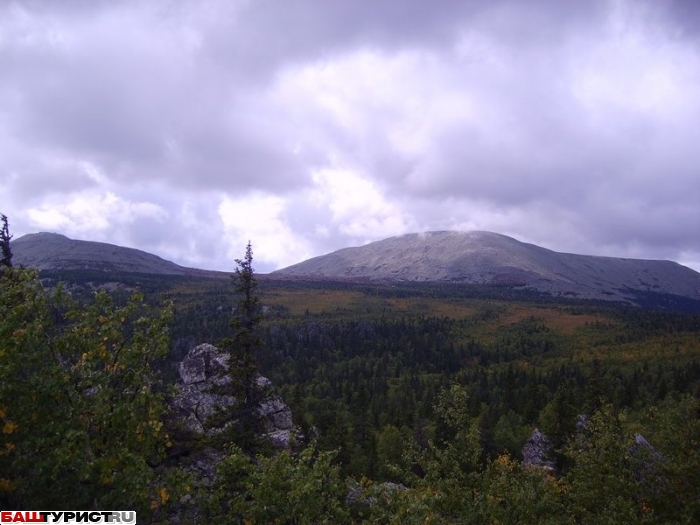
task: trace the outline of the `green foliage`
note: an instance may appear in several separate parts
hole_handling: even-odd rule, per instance
[[[233,396],[237,401],[237,406],[219,410],[212,417],[216,419],[226,418],[231,420],[231,411],[235,412],[237,424],[232,426],[220,437],[225,440],[233,441],[248,448],[254,447],[262,428],[262,422],[257,410],[264,393],[257,383],[258,367],[255,358],[256,351],[264,345],[259,333],[259,326],[261,319],[260,305],[256,290],[258,285],[252,264],[253,258],[252,245],[248,242],[244,259],[236,259],[237,266],[232,278],[237,299],[237,303],[229,324],[233,332],[232,336],[221,341],[219,347],[229,355],[228,366],[229,383],[217,386],[216,393]]]
[[[563,384],[558,387],[554,396],[541,411],[539,415],[539,426],[544,433],[553,440],[554,444],[558,447],[562,446],[575,429],[577,414],[582,413],[581,407],[577,405],[573,392],[574,388],[571,384]]]
[[[697,399],[684,396],[649,409],[640,423],[629,423],[625,411],[617,411],[609,404],[603,405],[586,423],[566,446],[565,451],[570,467],[560,478],[565,491],[568,511],[577,523],[623,523],[627,524],[648,523],[696,523],[700,517],[697,488],[699,481],[700,405]],[[650,438],[652,445],[640,434],[635,434],[635,429]]]
[[[625,427],[626,417],[624,413],[615,413],[611,405],[605,405],[588,420],[566,447],[566,456],[574,463],[564,478],[570,488],[569,493],[570,511],[577,523],[590,524],[608,523],[631,524],[643,522],[642,508],[637,500],[641,495],[635,476],[631,454],[632,439]]]
[[[243,396],[245,408],[252,408],[258,400],[255,391],[255,377],[257,370],[257,365],[255,361],[255,353],[263,344],[258,330],[261,317],[259,299],[255,293],[258,285],[252,265],[252,258],[253,254],[251,244],[248,242],[244,259],[236,259],[237,267],[233,276],[234,290],[238,298],[238,302],[230,321],[230,326],[233,331],[233,336],[223,342],[224,349],[230,353],[230,369],[233,379],[232,384],[240,385],[241,390],[238,394]]]
[[[11,250],[10,242],[13,236],[9,234],[8,218],[3,214],[0,214],[0,222],[2,222],[2,226],[0,229],[0,250],[2,257],[0,260],[0,267],[12,267],[12,259],[13,255]]]
[[[435,439],[428,442],[427,447],[421,447],[417,442],[410,457],[413,467],[404,473],[405,480],[411,490],[395,492],[389,503],[390,512],[386,517],[389,523],[449,523],[456,519],[474,515],[477,502],[476,486],[479,482],[480,458],[482,454],[477,421],[469,416],[466,411],[468,394],[464,388],[455,383],[440,392],[435,409],[439,421]]]
[[[435,443],[423,452],[419,461],[420,468],[426,473],[418,485],[428,488],[435,488],[431,511],[448,518],[473,515],[475,506],[475,493],[473,489],[477,483],[482,452],[478,423],[476,419],[470,418],[467,412],[467,391],[462,387],[453,383],[450,388],[442,391],[438,398],[436,409],[438,420],[438,427]]]
[[[700,523],[700,499],[697,494],[700,483],[700,400],[687,395],[677,397],[669,397],[663,403],[647,410],[644,419],[649,432],[647,437],[656,448],[658,455],[653,454],[646,464],[654,467],[650,473],[648,469],[642,471],[641,483],[646,490],[648,504],[660,521],[684,523]]]
[[[383,479],[390,479],[394,480],[397,476],[396,470],[402,466],[404,454],[408,447],[410,440],[407,431],[403,431],[390,424],[384,427],[377,435],[376,440],[376,449],[378,465],[378,474]]]
[[[80,307],[59,287],[53,294],[42,289],[35,272],[11,268],[4,271],[0,280],[0,417],[4,441],[0,455],[0,498],[4,508],[126,508],[136,510],[146,517],[165,504],[169,498],[166,480],[154,467],[163,457],[169,442],[162,423],[165,406],[162,394],[157,391],[151,364],[166,354],[168,346],[168,324],[173,313],[169,306],[156,316],[146,316],[142,297],[136,293],[123,307],[116,307],[105,292],[96,293],[91,303]]]
[[[479,444],[472,419],[462,410],[468,395],[461,387],[454,385],[440,393],[435,410],[442,422],[445,439],[428,443],[426,448],[416,447],[412,455],[413,467],[404,474],[405,488],[390,490],[381,484],[363,483],[365,499],[374,501],[364,511],[362,518],[365,522],[388,524],[451,523],[470,524],[492,523],[513,524],[579,524],[696,523],[698,519],[698,440],[700,436],[700,405],[696,399],[684,397],[651,409],[644,419],[644,427],[629,422],[626,414],[606,403],[573,432],[563,449],[568,468],[558,475],[536,467],[526,467],[505,453],[487,462],[477,461]],[[658,450],[633,433],[641,429],[660,445]]]
[[[523,424],[523,417],[511,410],[500,416],[493,430],[493,448],[502,452],[508,453],[511,457],[520,457],[523,445],[532,431],[531,426]]]
[[[573,312],[556,309],[539,317],[523,314],[495,333],[491,333],[517,308],[503,306],[497,317],[484,321],[480,310],[465,318],[392,315],[354,319],[345,317],[311,316],[303,321],[264,320],[266,345],[256,356],[262,370],[280,389],[284,398],[293,402],[294,414],[319,430],[319,446],[329,449],[340,448],[344,474],[394,479],[376,458],[376,435],[389,424],[415,433],[437,422],[433,408],[438,390],[453,381],[468,389],[468,414],[479,417],[479,429],[485,456],[494,459],[505,450],[517,458],[526,439],[536,425],[552,438],[559,449],[573,432],[578,414],[591,413],[605,401],[638,412],[675,392],[700,392],[700,363],[696,345],[697,336],[691,316],[650,313],[629,316],[634,323],[649,323],[644,335],[635,336],[638,324],[618,325],[597,310],[579,308]],[[548,327],[560,321],[567,332]],[[487,332],[484,324],[495,323]]]
[[[253,459],[237,447],[233,447],[222,462],[218,463],[218,476],[215,484],[208,492],[207,521],[214,524],[237,524],[241,523],[260,524],[274,523],[298,525],[349,523],[350,517],[345,503],[346,487],[339,475],[339,468],[333,465],[334,454],[330,452],[318,452],[312,444],[296,456],[283,452],[268,458]]]
[[[576,523],[567,513],[566,502],[560,480],[537,468],[525,467],[505,453],[489,463],[482,475],[479,486],[480,494],[476,514],[479,518],[471,522],[476,523],[525,524],[557,524]]]
[[[382,494],[381,485],[372,487],[366,491],[375,497],[376,503],[370,511],[370,521],[393,524],[448,523],[478,524],[485,523],[566,523],[563,492],[558,481],[542,471],[523,467],[506,454],[485,463],[480,460],[483,452],[480,443],[477,419],[469,417],[465,410],[468,394],[460,385],[452,385],[440,393],[435,410],[440,420],[438,432],[443,436],[430,442],[426,448],[417,447],[412,456],[414,463],[413,471],[405,473],[407,488]]]
[[[220,477],[198,496],[214,522],[295,523],[337,522],[409,523],[699,523],[700,422],[697,397],[700,392],[700,316],[561,301],[511,291],[451,286],[284,283],[261,278],[266,308],[263,316],[249,245],[233,279],[238,301],[230,326],[230,292],[219,278],[131,276],[130,286],[145,286],[154,298],[176,298],[178,309],[174,330],[182,340],[172,347],[171,359],[192,341],[214,340],[227,334],[242,411],[255,399],[246,382],[259,369],[274,382],[305,428],[319,432],[317,446],[296,456],[284,452],[266,459],[255,446],[234,446],[219,464]],[[178,483],[164,478],[157,466],[168,442],[164,432],[143,422],[160,420],[161,398],[149,372],[130,350],[135,348],[143,306],[98,295],[79,308],[62,293],[45,294],[35,277],[13,272],[16,280],[3,288],[0,359],[0,504],[9,508],[27,505],[33,495],[49,505],[60,501],[110,502],[150,509],[177,500]],[[561,468],[556,474],[522,466],[516,459],[527,435],[537,426],[556,440]],[[348,507],[344,499],[346,475],[361,479],[364,500]],[[109,358],[121,333],[125,343],[115,359],[144,374],[111,369]],[[578,414],[591,414],[585,430],[575,428]],[[130,397],[133,385],[146,386],[147,395]],[[635,443],[635,432],[643,433],[653,448]],[[130,434],[109,426],[113,420],[123,421]],[[122,326],[115,316],[122,311],[130,315]],[[84,290],[100,275],[84,276]],[[101,486],[103,472],[113,481]],[[106,335],[106,357],[99,355]],[[380,482],[403,482],[403,487]]]

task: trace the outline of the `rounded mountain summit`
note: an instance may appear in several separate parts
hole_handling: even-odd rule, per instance
[[[503,235],[484,231],[438,231],[408,234],[370,243],[360,247],[346,248],[296,264],[272,273],[276,277],[292,277],[386,281],[443,282],[521,286],[557,295],[569,295],[586,298],[625,300],[639,292],[667,294],[700,299],[700,273],[672,261],[646,260],[582,255],[556,252]]]
[[[193,271],[149,253],[139,250],[106,243],[71,239],[63,235],[49,232],[40,232],[22,236],[11,243],[11,247],[14,254],[13,262],[18,265],[25,266],[41,270],[95,270],[105,272],[124,272],[160,275],[184,275]]]

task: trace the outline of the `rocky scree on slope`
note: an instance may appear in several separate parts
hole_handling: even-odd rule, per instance
[[[465,232],[441,231],[405,235],[374,242],[361,247],[347,248],[276,271],[272,275],[280,277],[363,279],[386,281],[445,282],[520,286],[557,295],[567,295],[591,299],[627,300],[636,292],[651,292],[676,295],[700,300],[700,274],[675,262],[617,258],[560,253],[495,233],[479,231]]]

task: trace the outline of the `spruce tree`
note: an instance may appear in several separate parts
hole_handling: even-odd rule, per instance
[[[247,411],[253,410],[259,400],[256,391],[258,369],[255,359],[255,351],[264,344],[258,333],[258,328],[261,318],[259,299],[256,294],[257,282],[252,264],[253,256],[252,246],[249,240],[246,249],[245,258],[236,260],[237,267],[233,276],[234,289],[238,297],[238,302],[230,322],[230,326],[233,330],[233,336],[230,342],[229,350],[236,366],[231,366],[230,370],[233,375],[232,380],[242,382],[244,398],[244,406]]]
[[[11,251],[10,241],[13,237],[9,233],[8,219],[4,214],[0,214],[0,219],[2,223],[2,227],[0,230],[0,245],[2,253],[2,259],[0,259],[0,266],[12,267],[12,262],[11,262],[13,255]]]
[[[259,376],[255,353],[264,343],[258,332],[261,319],[259,299],[256,294],[257,282],[252,264],[253,258],[252,246],[249,240],[243,259],[236,259],[237,266],[232,277],[235,293],[238,299],[229,323],[232,330],[232,336],[221,341],[219,345],[228,355],[229,381],[214,388],[213,393],[233,396],[236,400],[235,412],[237,423],[223,436],[225,440],[234,442],[247,449],[254,448],[263,429],[262,419],[259,413],[259,406],[264,394],[263,389],[258,383]],[[231,419],[231,408],[226,409],[220,408],[213,416],[211,422],[215,426],[220,426],[223,421]]]

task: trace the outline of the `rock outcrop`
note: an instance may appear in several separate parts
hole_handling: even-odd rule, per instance
[[[553,472],[556,468],[556,464],[552,456],[552,444],[548,437],[536,428],[531,436],[527,441],[522,450],[523,458],[523,464],[527,466],[535,466]]]
[[[196,438],[215,435],[234,422],[233,409],[237,401],[231,396],[216,393],[216,388],[229,384],[231,379],[228,375],[228,355],[211,344],[200,344],[188,352],[179,366],[179,380],[175,386],[176,392],[171,403],[175,413],[176,424]],[[291,410],[280,397],[273,394],[271,382],[266,377],[258,376],[257,384],[266,393],[257,410],[263,420],[265,431],[264,436],[279,448],[290,448],[297,434],[293,424]],[[216,424],[210,419],[219,409],[223,409],[224,415],[229,406],[232,410],[232,417],[217,418]]]
[[[637,482],[643,483],[657,491],[669,484],[663,473],[664,458],[642,435],[637,433],[634,437],[634,443],[628,447],[624,453],[631,462]],[[536,427],[532,434],[522,449],[523,465],[538,467],[551,472],[557,471],[557,463],[554,458],[554,448],[550,439]],[[591,436],[588,430],[589,418],[586,414],[577,415],[576,432],[575,438],[578,446],[585,450],[591,446]]]

